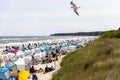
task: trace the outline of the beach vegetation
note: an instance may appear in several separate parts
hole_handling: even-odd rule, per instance
[[[105,33],[98,39],[94,41],[88,45],[83,48],[79,49],[78,50],[73,52],[69,54],[65,57],[63,59],[61,65],[61,69],[53,75],[53,79],[51,80],[120,80],[120,38],[120,31],[118,30],[116,31],[110,31]]]
[[[101,36],[101,38],[120,38],[120,30],[110,30],[112,31],[108,31]]]

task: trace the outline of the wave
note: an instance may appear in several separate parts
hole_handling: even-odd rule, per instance
[[[14,36],[16,37],[11,36],[13,37],[9,36],[5,37],[7,36],[4,37],[3,35],[1,38],[0,36],[0,49],[5,48],[5,46],[12,46],[16,45],[14,46],[19,45],[32,43],[36,43],[49,42],[61,41],[65,40],[69,40],[74,39],[75,40],[85,38],[89,37],[87,38],[93,37],[97,37],[95,36],[16,36],[18,37]]]

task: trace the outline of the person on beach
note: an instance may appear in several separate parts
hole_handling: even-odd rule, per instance
[[[1,70],[1,65],[3,61],[4,60],[0,59],[0,68]]]
[[[46,64],[45,71],[45,73],[49,72],[49,68]]]
[[[32,76],[32,80],[38,80],[38,78],[36,74],[37,70],[35,70],[33,64],[32,67],[31,66],[29,72],[30,72]]]
[[[46,65],[45,69],[45,73],[50,72],[55,70],[55,68],[53,66],[49,67]]]
[[[22,51],[25,52],[26,48],[24,44],[22,46]]]
[[[31,44],[29,42],[28,47],[28,49],[31,50],[32,48]]]
[[[36,62],[34,57],[35,53],[33,53],[31,57],[32,57],[32,63],[34,66],[35,62]]]
[[[38,73],[44,73],[45,72],[41,67],[38,71]]]
[[[51,71],[55,70],[56,69],[52,66],[50,67]]]
[[[14,78],[15,77],[11,75],[10,78],[10,80],[17,80]]]
[[[7,45],[5,50],[2,51],[5,53],[11,52],[11,48],[8,46]]]
[[[18,80],[18,75],[20,71],[18,69],[17,72],[16,80]]]

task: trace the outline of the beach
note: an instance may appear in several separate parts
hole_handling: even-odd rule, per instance
[[[51,80],[54,73],[56,73],[60,68],[61,67],[60,64],[63,58],[64,56],[65,58],[65,55],[60,57],[59,56],[58,61],[53,62],[46,65],[50,66],[54,65],[55,69],[55,70],[44,74],[42,73],[37,73],[38,79],[39,80]],[[41,68],[45,68],[46,64],[41,64],[43,65],[40,64],[38,65],[37,66],[36,64],[35,69],[39,69],[41,66]]]
[[[6,78],[10,79],[10,76],[16,76],[17,72],[17,70],[21,71],[25,70],[29,71],[31,66],[34,65],[34,67],[37,72],[35,72],[38,78],[38,80],[51,80],[54,73],[56,73],[60,68],[60,64],[62,60],[63,57],[72,52],[87,45],[91,42],[97,38],[93,37],[77,37],[71,38],[67,37],[64,39],[56,39],[56,38],[52,40],[47,40],[40,42],[42,41],[37,42],[25,43],[21,43],[21,45],[16,43],[17,44],[11,45],[7,45],[6,48],[2,49],[1,50],[0,58],[1,62],[1,68],[0,73],[5,73],[9,75],[5,75],[4,79],[2,76],[1,80],[2,79],[8,80]],[[5,69],[7,69],[7,72],[11,72],[9,73],[3,72],[1,71]],[[13,70],[10,70],[15,66],[17,67]],[[40,67],[43,71],[44,72],[38,72],[40,71]],[[49,70],[46,71],[46,67],[48,67]],[[6,67],[9,65],[13,65],[9,67],[11,68]],[[0,75],[4,75],[2,74],[0,74]],[[11,73],[13,74],[10,74]]]

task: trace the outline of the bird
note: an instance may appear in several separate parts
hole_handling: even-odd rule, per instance
[[[79,14],[77,10],[81,7],[79,6],[78,8],[75,3],[74,4],[72,0],[70,3],[70,5],[72,5],[71,9],[72,7],[73,9],[73,10],[76,14],[77,15],[79,16]]]

